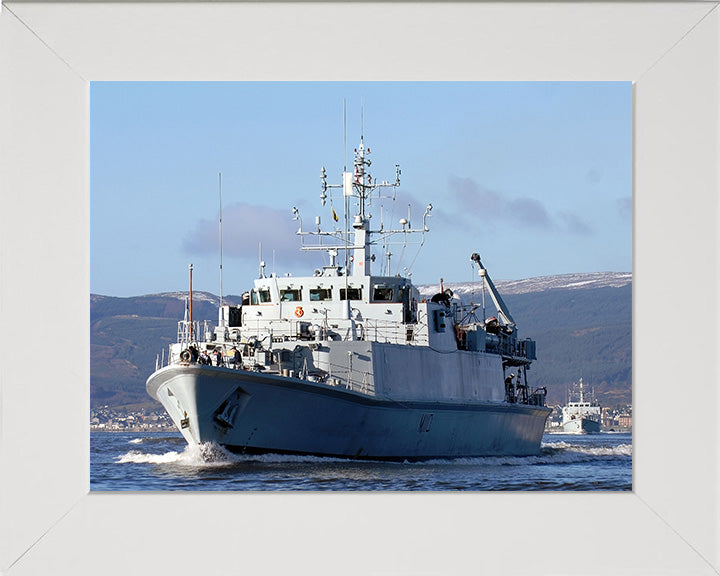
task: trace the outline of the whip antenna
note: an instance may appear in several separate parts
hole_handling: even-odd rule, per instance
[[[346,101],[344,98],[343,103],[343,139],[344,161],[344,165],[343,172],[347,172],[347,129],[346,106]]]
[[[364,106],[363,99],[361,96],[361,140],[363,139],[364,135]]]
[[[219,239],[220,261],[219,265],[220,277],[220,307],[224,306],[223,305],[223,245],[222,222],[222,186],[221,173],[219,173]]]
[[[189,265],[189,344],[192,344],[193,340],[193,289],[192,285],[193,279],[193,265],[191,262]]]

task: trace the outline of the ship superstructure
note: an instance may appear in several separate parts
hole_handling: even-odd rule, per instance
[[[242,453],[276,452],[379,459],[419,459],[443,457],[538,453],[546,417],[545,390],[530,388],[527,371],[535,357],[535,341],[518,338],[516,324],[477,254],[472,254],[482,288],[483,305],[464,305],[447,289],[428,299],[422,298],[407,275],[390,275],[391,243],[396,240],[406,246],[412,236],[422,245],[433,206],[427,205],[419,227],[412,227],[409,214],[395,227],[371,226],[370,209],[382,198],[392,198],[400,184],[399,166],[393,182],[374,180],[369,173],[369,152],[362,139],[354,155],[353,172],[343,172],[340,185],[328,185],[324,167],[321,172],[321,203],[331,202],[334,228],[324,232],[317,217],[314,230],[304,230],[299,210],[293,209],[303,250],[324,250],[330,262],[306,277],[268,275],[262,262],[259,275],[239,306],[221,305],[216,328],[193,323],[191,299],[187,317],[179,323],[177,343],[171,344],[166,366],[159,366],[147,381],[147,391],[164,405],[188,443],[215,442]],[[496,316],[484,317],[486,292],[495,306]],[[341,222],[334,205],[343,205]],[[384,249],[379,262],[373,249]]]

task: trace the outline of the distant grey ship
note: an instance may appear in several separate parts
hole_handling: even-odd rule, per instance
[[[406,460],[493,455],[529,455],[538,453],[549,408],[545,407],[545,389],[529,387],[527,373],[536,356],[534,340],[518,338],[516,325],[477,254],[472,254],[482,291],[482,304],[463,305],[449,290],[442,290],[430,298],[423,298],[407,276],[390,275],[390,243],[398,237],[404,246],[413,238],[424,239],[432,206],[428,205],[419,228],[412,228],[409,215],[387,228],[380,214],[379,229],[371,229],[370,210],[374,200],[393,197],[399,182],[399,167],[394,182],[371,180],[369,152],[362,140],[355,152],[353,172],[343,172],[340,185],[328,185],[322,168],[322,205],[330,199],[334,230],[323,231],[318,217],[314,231],[304,231],[298,210],[293,210],[301,238],[320,237],[318,244],[303,244],[303,250],[325,250],[330,264],[306,277],[266,275],[263,262],[253,288],[244,295],[241,306],[220,305],[217,327],[202,326],[192,320],[192,264],[190,268],[190,298],[185,320],[179,322],[177,341],[146,383],[149,395],[161,402],[189,444],[215,442],[234,452],[304,454],[363,459]],[[372,274],[376,259],[371,248],[383,246],[386,275]],[[493,303],[494,315],[488,318],[485,309],[486,292]],[[344,206],[344,227],[333,206]]]
[[[601,407],[597,403],[592,392],[586,392],[582,377],[578,382],[573,385],[568,392],[568,404],[562,408],[562,428],[564,433],[583,434],[591,434],[600,432],[601,424]]]

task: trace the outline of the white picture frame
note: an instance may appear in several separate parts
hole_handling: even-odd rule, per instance
[[[720,506],[718,352],[718,96],[720,17],[716,2],[605,3],[201,3],[39,3],[5,2],[0,13],[0,332],[0,573],[9,575],[193,573],[423,575],[471,573],[516,574],[717,574],[720,570]],[[634,436],[633,493],[312,494],[204,493],[89,493],[89,82],[95,80],[263,80],[275,78],[291,80],[632,80],[634,84],[634,256],[633,367]]]

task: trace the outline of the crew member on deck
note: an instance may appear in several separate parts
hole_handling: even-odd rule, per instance
[[[232,347],[233,355],[233,360],[234,368],[237,369],[241,369],[242,367],[242,362],[240,353],[238,349],[234,346]]]
[[[215,351],[216,361],[216,366],[220,366],[219,367],[223,365],[223,362],[222,353],[218,347]]]
[[[515,395],[514,393],[513,380],[516,374],[512,373],[507,377],[505,379],[505,383],[507,400],[512,403],[515,402]]]
[[[191,362],[195,363],[197,362],[199,357],[199,353],[197,349],[194,345],[192,345],[188,348],[191,354]]]

